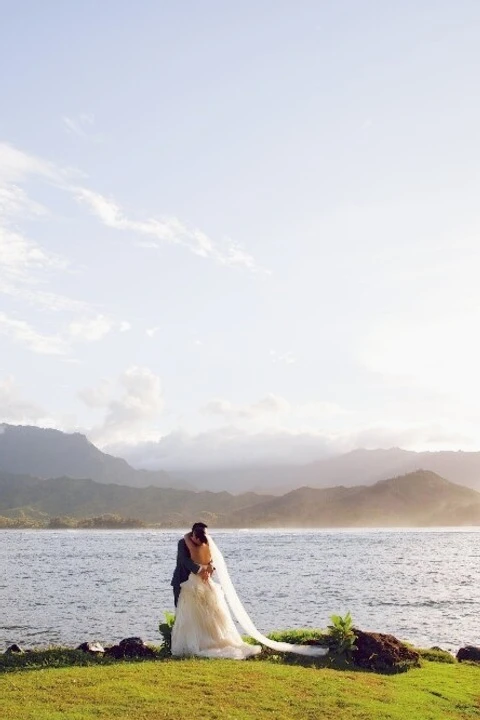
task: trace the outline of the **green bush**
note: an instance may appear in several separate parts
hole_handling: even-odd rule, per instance
[[[354,631],[350,611],[344,617],[337,615],[330,616],[331,625],[328,625],[328,642],[330,651],[338,655],[349,657],[356,648],[356,636]]]
[[[435,662],[451,664],[455,664],[457,661],[455,657],[449,652],[445,650],[434,648],[414,648],[419,654],[421,659],[430,661]]]
[[[165,621],[159,624],[159,631],[162,637],[162,649],[164,654],[171,655],[171,638],[172,630],[175,620],[175,615],[168,611],[164,612]]]
[[[35,670],[47,668],[56,668],[74,666],[106,665],[115,662],[112,658],[105,657],[101,655],[87,653],[79,650],[62,647],[52,647],[44,649],[38,649],[28,650],[23,653],[0,654],[0,674],[11,671],[16,671],[21,669],[30,670]]]
[[[329,635],[325,633],[326,632],[321,630],[301,629],[297,629],[293,630],[277,631],[269,634],[268,637],[273,640],[281,642],[285,642],[293,644],[302,644],[314,641],[318,644],[328,646],[329,642]]]

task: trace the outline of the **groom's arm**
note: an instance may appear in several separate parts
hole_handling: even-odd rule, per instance
[[[194,562],[189,555],[187,549],[185,541],[183,539],[178,542],[178,556],[177,563],[185,566],[191,573],[197,574],[201,570],[201,566]]]

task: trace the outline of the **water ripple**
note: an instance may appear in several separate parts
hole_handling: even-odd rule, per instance
[[[480,600],[479,529],[397,530],[244,531],[217,531],[215,535],[229,566],[237,591],[259,629],[264,632],[279,628],[326,627],[330,614],[351,611],[358,627],[391,633],[420,645],[438,645],[454,650],[463,643],[480,644]],[[47,645],[55,641],[72,646],[89,638],[111,643],[129,635],[139,635],[152,642],[159,642],[158,622],[173,605],[170,583],[180,531],[147,531],[0,531],[0,567],[7,569],[0,586],[0,606],[3,611],[0,644]]]

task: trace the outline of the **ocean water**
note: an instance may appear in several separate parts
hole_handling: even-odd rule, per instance
[[[390,633],[421,646],[437,645],[455,652],[462,644],[480,644],[480,528],[409,530],[215,531],[213,536],[223,553],[238,593],[259,630],[266,632],[281,628],[326,628],[330,615],[351,612],[356,625],[363,629]],[[109,643],[137,634],[149,642],[160,643],[158,624],[165,610],[174,610],[170,581],[175,563],[177,541],[184,531],[56,531],[0,530],[0,650],[14,641],[27,648],[58,644],[74,646],[88,639]]]

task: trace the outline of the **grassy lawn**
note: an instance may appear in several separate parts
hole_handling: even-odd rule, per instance
[[[480,666],[425,662],[421,668],[397,675],[383,675],[367,672],[285,664],[268,661],[191,660],[160,660],[137,663],[119,662],[114,664],[12,671],[0,676],[0,720],[153,720],[232,719],[236,720],[274,718],[313,720],[389,720],[450,720],[480,717]]]

